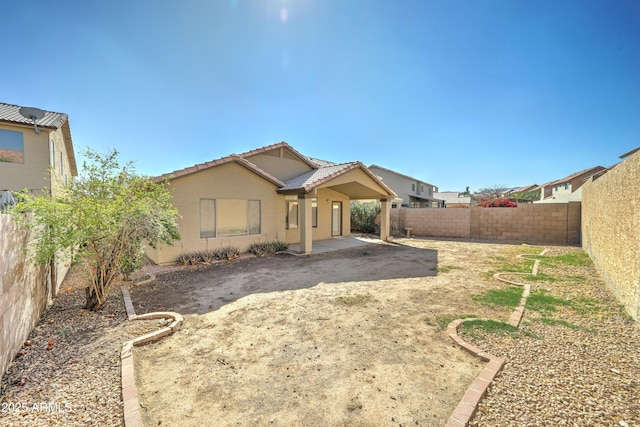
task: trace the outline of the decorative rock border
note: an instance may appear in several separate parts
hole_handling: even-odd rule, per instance
[[[503,368],[505,361],[466,342],[458,334],[458,328],[464,321],[479,320],[489,320],[487,319],[467,318],[453,320],[447,327],[447,332],[453,341],[464,350],[488,363],[469,387],[450,417],[445,427],[454,427],[467,426],[474,415],[480,402],[486,393],[489,386],[497,375]],[[537,275],[539,266],[539,259],[528,258],[529,254],[519,254],[518,258],[535,261],[531,273],[512,273],[506,272],[493,274],[493,278],[501,282],[524,287],[523,293],[518,305],[511,315],[509,322],[510,326],[519,327],[522,319],[527,299],[530,293],[530,285],[504,279],[502,275]],[[538,256],[544,255],[548,249],[544,249]]]
[[[121,289],[125,306],[127,312],[128,320],[172,319],[172,322],[167,326],[155,331],[150,332],[134,339],[125,342],[122,347],[121,356],[122,368],[121,368],[124,421],[125,427],[142,427],[143,425],[135,380],[135,376],[132,347],[141,345],[158,340],[173,333],[180,327],[184,320],[183,316],[174,312],[154,312],[141,315],[136,315],[128,290],[124,285]],[[137,284],[143,284],[148,283],[155,279],[155,275],[150,278]]]

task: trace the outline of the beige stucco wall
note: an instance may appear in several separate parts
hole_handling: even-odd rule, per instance
[[[8,189],[13,192],[21,191],[25,188],[36,191],[44,189],[50,189],[50,184],[48,170],[49,163],[48,134],[47,130],[41,130],[41,134],[35,134],[33,127],[27,127],[15,126],[2,123],[0,129],[21,132],[23,135],[24,163],[18,163],[0,162],[0,190]]]
[[[640,152],[637,152],[598,178],[583,185],[583,199],[582,222],[583,246],[594,262],[596,267],[612,291],[622,303],[629,314],[636,320],[640,320],[640,191]]]
[[[283,196],[277,195],[275,185],[236,163],[233,162],[171,180],[169,188],[173,195],[172,202],[182,216],[178,221],[181,237],[173,246],[161,245],[158,250],[148,249],[147,253],[152,260],[159,264],[173,263],[180,254],[228,246],[234,246],[245,252],[253,242],[282,240],[286,238],[285,228],[286,206]],[[200,238],[200,198],[261,200],[261,234],[255,235],[214,238]]]
[[[56,130],[40,128],[40,134],[36,134],[32,126],[15,126],[2,123],[0,128],[23,133],[24,153],[24,163],[16,163],[0,162],[0,191],[6,189],[15,192],[21,191],[25,188],[35,192],[42,190],[51,191],[54,195],[70,180],[72,176],[67,149],[61,129]],[[50,174],[49,169],[53,156],[55,156],[54,173]],[[52,145],[50,141],[54,141],[55,154],[50,152]]]
[[[280,152],[283,157],[278,157],[273,155],[261,154],[247,157],[246,159],[265,171],[283,181],[286,181],[313,169],[310,166],[299,160],[287,157],[284,157],[286,150],[281,148]]]
[[[483,208],[477,207],[466,209],[420,209],[400,208],[391,210],[392,218],[403,232],[406,227],[412,227],[412,235],[426,237],[447,237],[497,241],[515,241],[542,244],[567,244],[574,245],[580,243],[580,203],[575,202],[564,204],[529,204],[521,205],[516,208]]]
[[[45,267],[37,267],[30,263],[25,253],[26,246],[30,240],[28,232],[13,221],[12,217],[7,214],[0,214],[0,268],[1,274],[0,281],[0,375],[5,372],[9,364],[37,322],[46,307],[51,295],[49,269]]]

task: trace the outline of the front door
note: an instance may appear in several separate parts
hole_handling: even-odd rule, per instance
[[[340,202],[332,202],[332,236],[340,236],[342,233],[342,223],[341,219],[342,219],[341,213],[342,203]]]

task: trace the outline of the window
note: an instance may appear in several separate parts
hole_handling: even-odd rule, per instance
[[[298,200],[294,201],[287,201],[287,229],[298,229]]]
[[[214,238],[253,235],[261,233],[261,201],[257,200],[231,199],[200,199],[200,238]]]
[[[17,163],[24,163],[24,145],[22,132],[13,131],[0,129],[0,162]]]
[[[52,139],[50,142],[50,158],[51,166],[54,170],[55,168],[55,141]]]
[[[568,190],[569,188],[569,183],[565,183],[565,190]]]
[[[316,227],[317,229],[318,223],[317,225],[318,215],[318,199],[316,198],[312,198],[312,227]]]
[[[421,188],[420,191],[422,193],[424,193],[424,185],[421,185],[420,188]]]
[[[412,186],[412,191],[415,192],[415,183],[413,183]]]
[[[200,199],[200,238],[216,238],[215,203],[215,199]]]

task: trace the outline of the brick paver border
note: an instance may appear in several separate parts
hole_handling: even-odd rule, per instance
[[[134,339],[125,342],[122,347],[121,354],[121,364],[122,392],[124,419],[125,427],[141,427],[143,426],[135,379],[134,363],[132,350],[134,346],[139,346],[151,342],[156,341],[171,334],[180,327],[184,320],[183,316],[174,312],[156,312],[140,315],[136,315],[128,290],[124,285],[121,289],[127,315],[129,320],[171,319],[171,323],[167,326],[155,331],[150,332]],[[155,275],[150,278],[137,284],[145,284],[155,279]]]
[[[452,340],[464,350],[488,363],[468,388],[450,417],[445,427],[454,427],[467,426],[475,414],[478,406],[494,379],[503,368],[505,361],[466,342],[458,334],[458,327],[466,321],[477,320],[489,320],[487,319],[467,318],[453,320],[447,327],[447,332]],[[519,327],[523,316],[527,298],[530,293],[530,285],[508,280],[502,276],[510,275],[537,275],[539,264],[539,259],[528,258],[529,254],[519,254],[518,258],[535,261],[531,273],[497,273],[493,275],[494,279],[506,283],[524,287],[523,293],[518,305],[511,315],[509,322],[511,326]],[[548,249],[544,249],[538,256],[544,255]]]

